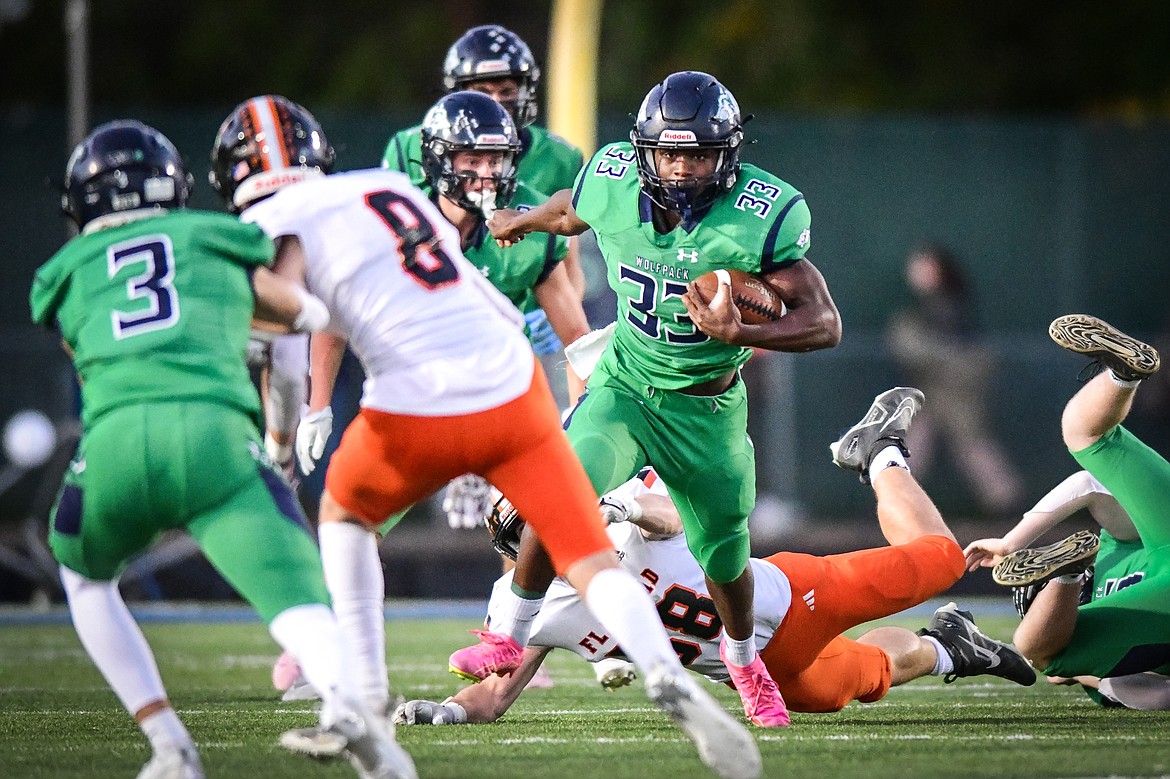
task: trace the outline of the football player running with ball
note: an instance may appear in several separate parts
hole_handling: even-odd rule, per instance
[[[493,235],[506,246],[535,231],[573,235],[593,227],[607,265],[609,283],[619,299],[615,334],[589,379],[587,392],[570,417],[568,434],[597,491],[606,492],[652,462],[680,512],[689,548],[702,568],[726,635],[721,650],[751,722],[768,727],[788,725],[789,713],[753,642],[753,584],[747,519],[755,501],[754,451],[746,432],[747,396],[738,371],[754,348],[798,352],[834,347],[841,337],[841,320],[821,274],[805,256],[810,244],[809,211],[802,195],[783,180],[738,160],[744,139],[740,112],[734,97],[716,78],[702,72],[673,73],[647,93],[628,142],[603,147],[581,171],[574,186],[530,211],[500,210],[488,223]],[[516,667],[554,570],[537,542],[526,531],[512,588],[513,615],[478,645],[454,653],[452,670],[480,678]],[[776,321],[746,326],[725,289],[707,301],[689,285],[702,274],[722,267],[758,273],[776,288],[788,311]]]
[[[388,703],[384,650],[384,586],[375,530],[388,519],[459,474],[472,472],[491,481],[519,508],[546,546],[554,564],[623,646],[645,677],[648,697],[670,714],[695,743],[704,762],[727,779],[759,776],[760,754],[749,733],[689,678],[673,652],[646,591],[619,563],[596,509],[597,496],[563,433],[555,403],[522,329],[523,317],[461,254],[459,233],[404,175],[375,168],[291,183],[250,206],[243,216],[278,241],[277,256],[330,308],[333,332],[313,335],[311,352],[346,339],[367,369],[361,411],[346,431],[327,469],[319,516],[320,550],[329,591],[369,707]],[[227,196],[254,176],[280,184],[282,173],[299,169],[297,155],[268,153],[272,139],[294,136],[278,114],[271,125],[247,123],[216,142],[222,170],[241,172],[220,189]],[[299,733],[284,746],[328,755],[321,743],[306,743]],[[311,379],[330,386],[334,377],[326,372]],[[325,407],[314,389],[310,411]],[[539,469],[546,478],[529,478]]]
[[[90,657],[149,740],[153,753],[138,779],[203,779],[203,770],[194,742],[169,702],[152,653],[118,591],[117,579],[124,566],[164,531],[181,528],[192,535],[215,568],[257,609],[275,640],[297,658],[314,687],[324,694],[320,721],[366,779],[414,779],[411,758],[394,742],[388,723],[362,702],[329,601],[319,556],[292,491],[264,453],[259,430],[260,404],[244,361],[252,315],[292,331],[314,331],[329,323],[326,305],[271,272],[274,244],[257,228],[229,216],[184,209],[192,182],[174,145],[154,129],[135,121],[118,121],[97,127],[73,152],[66,171],[63,208],[82,231],[37,272],[30,297],[33,320],[60,331],[82,382],[84,435],[55,509],[50,539],[77,632]]]

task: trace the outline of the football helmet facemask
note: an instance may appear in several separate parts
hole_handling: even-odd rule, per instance
[[[516,189],[515,162],[521,146],[515,124],[505,108],[487,95],[471,91],[459,91],[444,96],[427,113],[421,128],[421,140],[424,171],[430,184],[438,194],[451,200],[466,210],[479,212],[488,218],[494,209],[507,206]],[[457,172],[453,163],[453,155],[463,151],[502,152],[502,165],[498,174],[488,177],[494,185],[476,190],[470,185],[480,177],[472,172]]]
[[[175,146],[157,130],[134,119],[108,122],[96,128],[74,148],[67,164],[62,188],[61,209],[81,228],[101,217],[134,210],[180,208],[186,205],[193,182]]]
[[[233,213],[238,213],[251,204],[274,193],[283,186],[331,173],[336,156],[319,123],[307,109],[279,95],[265,95],[250,99],[238,105],[221,124],[211,154],[212,168],[208,177]]]
[[[515,101],[507,101],[504,105],[520,129],[535,121],[537,113],[536,92],[540,77],[540,71],[528,46],[519,36],[499,25],[487,25],[472,28],[463,34],[448,50],[443,67],[443,84],[448,91],[463,90],[471,82],[513,77],[519,84],[519,95]]]
[[[655,204],[689,219],[692,214],[709,206],[720,196],[734,188],[740,165],[739,158],[744,138],[740,111],[734,96],[713,76],[696,70],[673,73],[649,91],[640,107],[630,138],[637,153],[637,166],[642,189]],[[720,154],[712,175],[678,180],[665,180],[657,173],[656,150],[667,149],[716,149]]]
[[[485,524],[491,536],[492,544],[498,552],[515,561],[518,556],[522,531],[525,523],[509,500],[493,487],[492,493],[493,505],[491,510],[485,517]]]

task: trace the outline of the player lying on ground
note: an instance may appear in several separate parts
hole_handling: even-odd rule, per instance
[[[940,514],[905,465],[904,436],[923,396],[916,389],[896,388],[878,396],[866,416],[834,446],[836,464],[859,472],[872,484],[877,500],[878,522],[891,546],[823,557],[785,552],[750,561],[755,577],[755,641],[765,649],[760,653],[791,711],[835,712],[854,699],[869,703],[883,698],[889,688],[929,674],[955,678],[991,673],[1027,686],[1035,682],[1035,674],[1014,648],[981,634],[968,613],[951,603],[936,612],[929,627],[916,634],[900,627],[879,627],[852,641],[840,634],[848,628],[907,609],[945,591],[963,575],[962,552]],[[678,513],[654,471],[647,471],[601,499],[611,538],[622,555],[622,562],[650,590],[683,664],[716,682],[730,679],[719,653],[721,623],[706,589],[702,570],[688,550]],[[564,582],[557,579],[549,591],[518,669],[509,676],[492,675],[441,703],[415,699],[399,707],[395,719],[400,724],[490,723],[504,714],[552,648],[565,648],[593,662],[621,653],[617,645]],[[523,522],[503,498],[489,521],[498,549],[515,555]],[[499,593],[510,586],[510,574],[497,581],[489,607],[488,627],[498,617]]]
[[[1014,637],[1023,654],[1054,683],[1081,683],[1098,703],[1144,709],[1170,709],[1170,530],[1170,463],[1122,427],[1140,382],[1157,371],[1161,361],[1155,349],[1088,315],[1067,315],[1052,322],[1049,332],[1054,341],[1068,350],[1090,356],[1106,369],[1083,386],[1068,403],[1062,417],[1063,442],[1084,469],[1053,490],[1003,538],[983,539],[968,546],[966,555],[969,568],[994,566],[993,576],[998,583],[1015,587],[1015,601],[1022,618]],[[1028,550],[1025,546],[1083,506],[1102,526],[1099,545],[1095,534],[1084,530],[1056,544]]]

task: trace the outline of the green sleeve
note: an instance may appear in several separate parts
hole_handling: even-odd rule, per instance
[[[806,256],[811,240],[810,234],[811,215],[803,195],[796,193],[786,202],[770,228],[763,245],[761,260],[761,272],[765,274],[779,270],[794,264]]]
[[[56,313],[69,288],[71,277],[62,263],[58,261],[59,254],[37,270],[34,277],[29,299],[32,321],[36,324],[51,328],[55,327]]]
[[[599,232],[616,232],[631,226],[638,220],[638,211],[629,207],[630,202],[636,203],[639,186],[634,152],[630,143],[616,143],[602,148],[579,172],[574,183],[572,204],[578,217]]]
[[[216,218],[216,224],[198,232],[197,237],[203,247],[219,256],[227,258],[249,269],[260,265],[271,266],[275,255],[275,244],[256,224],[242,222],[231,216],[215,214],[208,215]]]
[[[382,166],[387,169],[407,174],[413,185],[422,188],[426,188],[427,180],[422,164],[421,125],[397,132],[389,141],[383,155]]]

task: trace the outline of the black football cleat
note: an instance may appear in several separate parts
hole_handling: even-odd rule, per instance
[[[958,678],[985,675],[997,676],[1024,686],[1032,686],[1036,681],[1036,672],[1022,655],[1012,646],[986,636],[976,625],[970,612],[958,608],[956,603],[952,602],[936,610],[928,627],[917,631],[920,636],[928,635],[939,641],[949,654],[955,669],[944,676],[944,682],[950,684]]]

